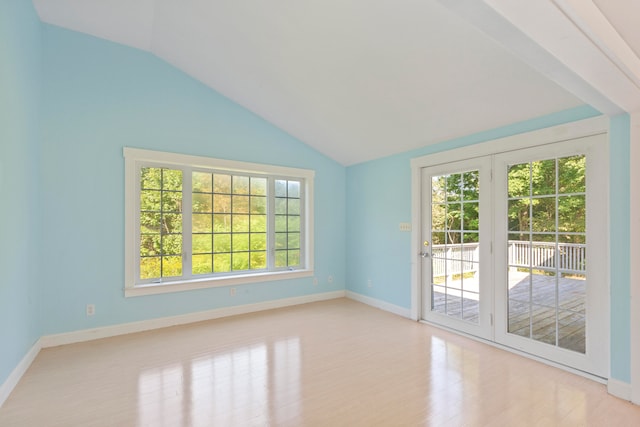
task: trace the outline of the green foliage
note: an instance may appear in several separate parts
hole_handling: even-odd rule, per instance
[[[585,177],[586,159],[584,155],[568,157],[511,165],[508,172],[508,194],[510,199],[508,203],[508,226],[510,231],[519,233],[519,240],[527,240],[529,232],[537,233],[548,232],[584,233],[586,229],[586,186]]]
[[[192,274],[206,274],[267,268],[267,178],[194,171],[192,175],[191,231],[192,247]],[[182,187],[183,171],[175,169],[146,167],[141,169],[140,214],[140,267],[142,279],[178,276],[182,274]],[[277,217],[276,222],[281,232],[276,243],[284,249],[283,266],[299,264],[300,229],[300,181],[276,180],[276,191],[280,196],[276,201]]]
[[[467,236],[477,242],[477,233],[463,233],[463,231],[473,231],[479,229],[479,171],[469,171],[463,173],[437,176],[432,178],[432,244],[450,244],[466,242]]]

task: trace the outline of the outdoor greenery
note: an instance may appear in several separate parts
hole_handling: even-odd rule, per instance
[[[192,189],[191,218],[192,274],[205,274],[267,269],[268,219],[268,178],[195,171],[191,173]],[[140,214],[140,265],[141,279],[182,276],[183,231],[183,208],[182,197],[183,171],[172,169],[148,167],[141,169]],[[275,220],[275,267],[283,267],[300,264],[300,181],[275,180],[274,216]]]
[[[455,174],[437,176],[432,178],[432,244],[454,244],[479,242],[479,175],[478,170]]]
[[[586,230],[586,186],[585,175],[586,159],[584,155],[568,157],[511,165],[508,172],[508,214],[509,240],[529,240],[530,234],[533,241],[555,241],[555,231],[559,233],[560,243],[584,243],[584,234]]]
[[[544,242],[555,242],[557,230],[559,243],[585,243],[586,221],[586,188],[585,175],[586,159],[584,155],[580,155],[511,165],[508,171],[508,220],[509,240],[530,240]],[[432,244],[446,244],[472,243],[479,241],[479,193],[480,185],[478,170],[432,177]]]

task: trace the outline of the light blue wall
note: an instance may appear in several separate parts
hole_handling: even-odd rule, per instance
[[[629,383],[631,379],[630,366],[630,327],[631,323],[630,306],[630,238],[629,232],[630,222],[630,117],[626,114],[611,118],[610,123],[610,208],[610,222],[611,316],[611,377]]]
[[[0,211],[0,385],[4,382],[17,364],[40,336],[38,309],[37,271],[39,262],[37,249],[40,236],[38,232],[38,111],[40,98],[41,64],[41,26],[30,1],[18,0],[2,0],[0,4]]]
[[[409,152],[352,166],[347,168],[347,288],[351,291],[409,309],[411,304],[411,260],[410,233],[399,231],[399,222],[411,222],[411,179],[410,160],[416,157],[466,146],[525,132],[596,116],[601,114],[589,106],[585,106],[496,129],[444,142]],[[629,215],[629,124],[627,115],[612,118],[610,135],[611,145],[611,258],[612,262],[611,283],[611,329],[612,333],[611,352],[612,377],[626,382],[630,382],[629,341],[630,318],[629,309],[629,239],[628,235]],[[373,286],[367,286],[370,279]]]
[[[44,82],[42,159],[43,253],[43,297],[44,335],[230,306],[342,289],[345,285],[345,168],[150,54],[56,27],[44,25]],[[123,298],[124,255],[124,179],[122,150],[125,146],[311,169],[315,170],[315,265],[320,284],[315,287],[311,278],[237,286],[237,295],[230,298],[228,287],[142,297]],[[85,317],[86,303],[96,303],[96,316]],[[335,277],[333,284],[326,283],[329,274]]]

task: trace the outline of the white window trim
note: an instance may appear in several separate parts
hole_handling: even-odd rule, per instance
[[[313,221],[314,180],[315,172],[311,170],[188,155],[124,147],[123,152],[125,163],[125,279],[124,295],[128,297],[177,292],[198,289],[256,283],[279,280],[285,280],[313,276],[314,272],[314,234]],[[239,173],[276,175],[285,178],[303,178],[305,183],[304,194],[304,246],[303,250],[304,268],[295,270],[250,272],[220,277],[206,277],[194,279],[184,279],[154,283],[136,284],[136,262],[138,258],[136,250],[138,206],[138,170],[146,161],[179,167],[187,166],[195,168],[213,169]]]

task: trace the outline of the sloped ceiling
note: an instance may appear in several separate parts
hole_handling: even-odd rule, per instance
[[[37,10],[43,21],[151,52],[342,164],[350,165],[581,105],[582,101],[526,64],[450,9],[433,0],[335,0],[313,1],[283,0],[274,2],[235,0],[34,0]]]

